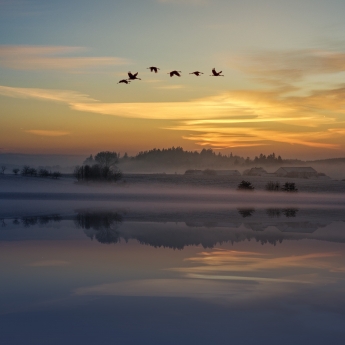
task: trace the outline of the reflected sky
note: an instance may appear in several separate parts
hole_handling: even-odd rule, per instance
[[[286,209],[255,209],[251,216],[244,217],[242,208],[217,212],[217,216],[212,217],[201,212],[161,214],[161,218],[143,216],[134,211],[77,209],[72,215],[56,214],[33,217],[3,218],[0,223],[0,273],[3,281],[0,287],[0,342],[6,344],[95,344],[123,343],[128,344],[177,344],[206,343],[287,344],[326,344],[344,344],[345,334],[345,225],[342,212],[333,210],[317,211],[296,209],[293,217]]]

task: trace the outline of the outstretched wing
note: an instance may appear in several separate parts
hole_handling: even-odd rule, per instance
[[[130,72],[128,72],[128,74],[129,78],[133,78],[134,77],[132,73]]]
[[[216,76],[217,74],[217,73],[214,67],[212,70],[213,75]]]
[[[135,78],[138,74],[138,72],[134,74],[134,76]]]

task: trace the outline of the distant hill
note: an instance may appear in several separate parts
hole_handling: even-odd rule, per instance
[[[307,163],[312,163],[329,164],[344,164],[345,162],[345,158],[332,158],[328,159],[316,160],[311,161],[307,161]]]

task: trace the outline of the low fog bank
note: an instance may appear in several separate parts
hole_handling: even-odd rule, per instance
[[[250,168],[260,167],[264,168],[267,172],[273,174],[281,167],[313,167],[318,173],[323,173],[333,179],[340,180],[345,179],[345,159],[327,162],[323,161],[293,162],[286,162],[278,164],[264,164],[260,163],[246,164],[233,164],[217,165],[209,163],[206,160],[203,164],[193,165],[188,164],[182,165],[170,165],[162,164],[159,162],[155,163],[142,161],[122,161],[117,165],[124,173],[135,174],[184,174],[187,170],[194,169],[207,170],[205,169],[224,170],[238,170],[241,174]]]
[[[328,176],[333,179],[338,180],[344,180],[345,178],[345,159],[338,162],[331,162],[327,163],[321,162],[308,162],[303,165],[305,166],[309,166],[313,168],[318,172],[326,174]]]
[[[159,189],[125,188],[121,190],[118,189],[112,192],[102,193],[55,192],[4,192],[0,193],[0,218],[36,215],[53,214],[59,213],[64,215],[73,213],[75,209],[86,208],[105,208],[120,209],[125,212],[134,210],[140,213],[143,217],[153,215],[158,219],[165,214],[191,212],[207,212],[212,211],[215,215],[222,210],[238,209],[243,218],[252,216],[253,210],[260,209],[277,209],[292,210],[301,208],[306,209],[327,209],[335,211],[345,210],[345,194],[290,193],[248,192],[229,191],[216,189],[197,189],[191,188]],[[293,217],[295,212],[285,211]],[[279,214],[285,213],[281,210]]]
[[[242,180],[250,181],[254,187],[254,195],[265,191],[265,188],[268,182],[279,182],[281,187],[286,182],[294,183],[299,193],[293,193],[296,197],[303,193],[336,194],[345,194],[345,181],[291,178],[260,176],[196,176],[172,174],[124,174],[122,179],[114,183],[79,182],[71,176],[64,176],[58,179],[45,178],[17,175],[0,175],[0,193],[88,193],[92,194],[105,193],[115,194],[120,193],[178,193],[176,192],[188,194],[192,193],[217,194],[228,193],[236,191],[237,187]],[[286,193],[280,192],[272,192],[276,196],[282,196],[286,197]]]
[[[21,169],[25,165],[38,169],[42,168],[53,171],[58,171],[69,174],[72,173],[75,167],[76,166],[81,164],[85,158],[85,155],[80,155],[38,154],[12,154],[0,153],[0,166],[6,166],[6,174],[12,173],[12,169]]]

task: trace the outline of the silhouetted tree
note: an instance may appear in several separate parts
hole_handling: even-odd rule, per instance
[[[281,214],[281,210],[279,209],[273,208],[271,208],[266,210],[267,215],[271,218],[279,218]]]
[[[265,185],[265,189],[268,191],[278,191],[282,188],[280,188],[280,183],[278,182],[274,182],[270,181]]]
[[[292,217],[296,217],[296,215],[299,210],[296,208],[286,208],[288,209],[283,209],[282,211],[285,216],[289,218]]]
[[[92,154],[89,156],[89,157],[84,160],[83,165],[91,165],[95,164],[95,161]]]
[[[15,168],[11,171],[16,175],[17,175],[19,171],[19,169],[17,168]]]
[[[94,160],[102,167],[106,167],[109,168],[113,166],[119,162],[119,160],[120,154],[119,154],[115,152],[105,151],[101,151],[103,152],[100,152],[96,155]]]
[[[50,175],[50,173],[47,169],[41,168],[38,170],[38,176],[41,177],[49,177]]]
[[[6,167],[5,165],[2,165],[0,169],[0,173],[3,174],[5,173]]]
[[[21,174],[27,176],[35,176],[37,175],[37,171],[36,169],[26,165],[22,167]]]
[[[101,181],[116,182],[122,178],[122,173],[118,168],[114,167],[101,166],[100,164],[95,164],[91,166],[87,165],[83,166],[77,166],[74,171],[74,177],[79,181]]]
[[[239,184],[237,188],[238,190],[245,191],[253,191],[254,189],[254,188],[251,183],[252,182],[242,180]]]
[[[290,192],[297,192],[298,190],[295,185],[295,183],[287,182],[283,185],[282,189],[283,191]]]
[[[57,179],[61,177],[62,174],[60,172],[56,171],[51,174],[51,175],[53,179]]]

